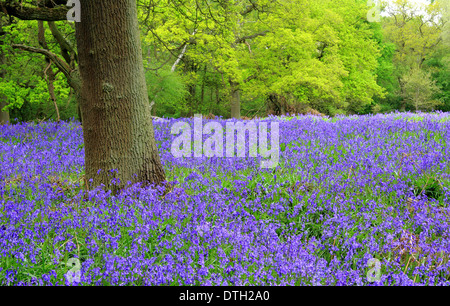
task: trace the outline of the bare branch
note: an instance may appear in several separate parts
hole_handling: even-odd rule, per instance
[[[264,31],[250,35],[241,37],[236,39],[235,43],[242,43],[249,39],[252,39],[260,36],[264,36],[270,31],[268,30],[264,30]]]
[[[185,44],[182,51],[178,56],[177,59],[173,65],[171,69],[171,72],[174,72],[176,68],[176,67],[179,63],[183,57],[187,49],[188,43],[185,43]],[[190,35],[194,36],[196,34],[197,30],[196,28],[193,33]]]
[[[56,21],[67,20],[67,13],[69,8],[65,6],[60,6],[52,8],[40,7],[31,7],[21,6],[19,3],[7,1],[1,1],[0,4],[2,11],[11,16],[13,16],[23,20],[33,20],[52,21]]]
[[[55,54],[47,50],[24,45],[20,44],[13,44],[12,47],[16,49],[19,49],[30,52],[35,53],[43,54],[44,55],[48,58],[63,72],[66,77],[70,77],[71,69],[67,63],[66,63]]]

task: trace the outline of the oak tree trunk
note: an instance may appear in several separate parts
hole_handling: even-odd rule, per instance
[[[6,102],[6,98],[4,96],[0,96],[0,120],[0,125],[9,124],[10,120],[9,112],[8,110],[4,111],[1,111],[7,104]]]
[[[231,117],[233,118],[240,119],[240,90],[237,83],[230,81],[231,101]]]
[[[114,190],[122,187],[128,182],[160,183],[166,179],[157,150],[145,80],[137,17],[136,0],[115,0],[103,1],[81,0],[81,22],[76,23],[76,37],[78,45],[79,67],[82,83],[81,92],[81,110],[85,148],[86,179],[93,179],[94,186],[102,184]],[[121,179],[120,187],[108,186],[112,177]]]

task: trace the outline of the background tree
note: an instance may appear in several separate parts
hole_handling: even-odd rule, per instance
[[[236,118],[240,117],[240,86],[246,79],[242,63],[246,62],[251,51],[250,43],[253,38],[264,35],[267,31],[267,25],[263,25],[257,13],[269,10],[269,0],[239,0],[228,2],[191,1],[182,1],[182,5],[170,2],[155,2],[141,0],[140,4],[144,8],[141,17],[142,27],[145,33],[145,42],[151,45],[157,53],[166,53],[168,57],[160,56],[161,62],[154,62],[153,69],[157,70],[163,67],[172,65],[171,72],[175,71],[174,66],[179,65],[188,89],[187,103],[192,113],[198,105],[203,106],[208,86],[210,87],[210,103],[220,101],[217,93],[221,90],[226,91],[226,98],[229,102],[229,113]],[[214,90],[217,98],[212,98]]]
[[[348,1],[336,3],[332,1],[320,0],[322,1],[285,1],[280,4],[280,12],[269,20],[274,29],[264,37],[258,38],[253,54],[258,77],[252,81],[249,91],[255,94],[265,94],[269,99],[282,113],[286,112],[287,106],[282,106],[288,101],[296,106],[307,105],[331,115],[339,113],[362,111],[365,105],[371,103],[373,96],[382,95],[382,89],[376,82],[375,71],[378,65],[379,49],[368,24],[363,18],[367,13],[365,4],[360,1]]]
[[[440,90],[436,94],[434,98],[442,102],[438,109],[445,111],[450,111],[450,1],[441,2],[442,8],[442,20],[443,24],[442,37],[442,42],[434,52],[430,59],[425,63],[427,68],[431,71],[433,79]]]
[[[402,78],[410,79],[414,75],[419,72],[411,70],[416,69],[426,69],[423,64],[429,59],[442,42],[442,29],[444,25],[444,21],[441,17],[442,13],[442,7],[440,2],[435,1],[425,5],[421,5],[405,0],[395,0],[386,5],[386,11],[390,16],[384,20],[384,31],[388,40],[396,45],[396,51],[393,58],[399,89],[399,97],[405,97],[408,95],[405,91],[405,82],[402,82]],[[407,109],[407,101],[403,99],[400,105],[401,110]]]
[[[407,103],[408,103],[417,111],[427,111],[434,110],[441,102],[432,98],[439,92],[439,88],[436,86],[435,81],[433,81],[430,73],[428,73],[417,67],[410,70],[410,72],[402,77],[401,81],[403,89],[403,97]]]
[[[396,49],[396,45],[386,40],[381,23],[376,23],[374,22],[370,24],[376,41],[381,54],[378,60],[378,66],[375,72],[377,83],[385,91],[385,95],[381,96],[375,96],[372,103],[366,106],[367,107],[365,113],[376,113],[389,111],[399,107],[401,98],[402,100],[404,98],[398,96],[399,88],[398,82],[396,75],[393,59]]]
[[[366,0],[344,0],[339,2],[328,0],[297,0],[293,1],[245,0],[221,1],[191,0],[138,0],[138,21],[140,28],[146,84],[153,115],[164,117],[189,117],[196,113],[221,115],[225,117],[262,116],[273,114],[320,112],[329,115],[414,110],[413,104],[406,97],[404,83],[416,66],[430,76],[439,89],[430,100],[442,102],[436,105],[437,109],[450,110],[449,57],[447,26],[442,1],[433,1],[421,7],[414,6],[412,0],[396,0],[388,3],[380,23],[367,21],[368,8]],[[57,119],[56,106],[63,120],[77,116],[76,106],[81,88],[78,72],[77,52],[73,24],[57,21],[65,17],[66,8],[51,1],[23,0],[19,1],[0,1],[4,12],[26,19],[54,20],[43,24],[47,48],[39,44],[37,23],[5,18],[13,23],[4,27],[5,76],[1,82],[0,91],[5,93],[7,106],[12,119],[25,120]],[[46,58],[51,60],[55,76],[53,96],[48,76],[50,72]],[[25,51],[11,50],[11,46]]]

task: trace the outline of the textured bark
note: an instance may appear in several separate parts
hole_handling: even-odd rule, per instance
[[[2,111],[1,110],[5,106],[7,105],[5,100],[6,100],[4,96],[2,96],[1,98],[0,96],[0,125],[9,124],[10,120],[9,112],[8,110],[4,112]]]
[[[240,90],[238,84],[234,82],[230,81],[231,107],[231,117],[233,118],[240,119]]]
[[[137,18],[136,0],[93,1],[89,0],[81,0],[82,13],[80,22],[76,24],[76,35],[78,48],[79,66],[82,81],[81,94],[81,111],[83,119],[83,129],[85,148],[86,177],[93,180],[94,187],[101,184],[116,191],[129,181],[159,184],[166,179],[157,150],[145,80]],[[108,186],[112,177],[120,177],[121,183],[119,187]],[[112,170],[118,170],[112,175]]]

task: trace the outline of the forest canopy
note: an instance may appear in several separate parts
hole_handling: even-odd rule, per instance
[[[362,114],[398,111],[450,111],[449,26],[449,10],[447,1],[430,1],[423,5],[411,0],[394,0],[382,2],[358,0],[343,0],[338,2],[330,0],[244,0],[222,1],[178,0],[137,0],[138,14],[147,87],[153,115],[160,117],[189,117],[199,113],[235,118],[312,112],[332,116],[340,114]],[[66,1],[42,1],[30,0],[21,2],[20,6],[14,1],[0,1],[3,8],[0,18],[1,69],[0,90],[2,117],[13,122],[38,120],[79,118],[76,76],[70,74],[78,65],[74,23],[63,20],[67,11]],[[28,7],[40,7],[46,21],[26,20]],[[369,15],[380,8],[375,20]]]

